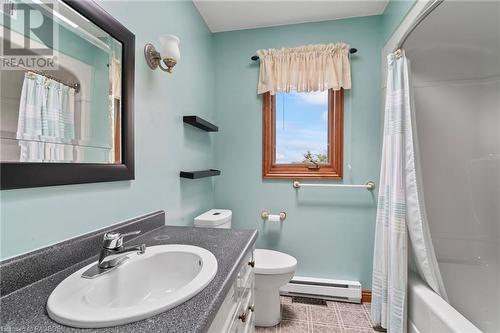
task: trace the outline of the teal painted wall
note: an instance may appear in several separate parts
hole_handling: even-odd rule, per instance
[[[416,0],[390,0],[383,13],[382,18],[382,25],[381,23],[382,31],[382,39],[383,44],[385,44],[399,25],[416,2]]]
[[[212,137],[208,133],[183,125],[182,115],[197,114],[208,119],[213,119],[214,101],[214,76],[212,35],[191,2],[149,2],[105,1],[100,4],[136,35],[135,112],[136,179],[132,181],[1,191],[1,259],[13,256],[137,216],[159,209],[167,210],[167,224],[190,224],[193,217],[213,206],[213,185],[211,179],[192,181],[179,179],[178,172],[183,169],[196,169],[213,167]],[[176,34],[181,38],[182,58],[171,76],[161,71],[152,71],[147,67],[143,55],[143,47],[146,42],[158,43],[158,35],[167,33]]]
[[[339,183],[360,184],[372,179],[378,184],[380,145],[379,121],[380,89],[380,48],[381,16],[368,17],[221,33],[215,34],[216,120],[221,129],[215,138],[216,166],[224,171],[215,184],[215,203],[218,208],[228,208],[233,210],[233,225],[237,228],[256,228],[260,232],[256,247],[274,249],[291,254],[298,259],[297,274],[316,277],[358,280],[367,288],[371,285],[372,255],[376,205],[374,195],[363,189],[324,189],[304,188],[297,191],[293,189],[291,180],[263,180],[261,172],[262,150],[262,102],[256,91],[258,76],[258,63],[250,60],[256,49],[290,47],[308,44],[344,41],[360,50],[351,60],[353,89],[346,93],[345,122],[345,143],[344,180]],[[275,214],[284,209],[289,216],[282,224],[275,222],[263,223],[259,214],[264,208]]]

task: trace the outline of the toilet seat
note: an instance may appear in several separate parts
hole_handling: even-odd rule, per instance
[[[292,272],[295,270],[297,264],[297,260],[293,257],[287,254],[280,252],[271,250],[263,249],[256,249],[254,252],[255,267],[254,270],[255,274],[284,274]]]

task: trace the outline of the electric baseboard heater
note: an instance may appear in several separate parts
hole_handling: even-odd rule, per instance
[[[280,289],[280,294],[287,296],[298,296],[315,298],[356,303],[361,303],[362,292],[361,283],[357,281],[352,281],[328,279],[295,276],[291,281]]]

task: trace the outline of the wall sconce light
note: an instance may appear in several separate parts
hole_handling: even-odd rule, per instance
[[[152,70],[159,68],[169,73],[172,73],[174,67],[180,59],[180,50],[179,48],[180,40],[177,36],[171,35],[160,36],[160,51],[159,53],[151,43],[147,43],[144,49],[144,53],[147,63]]]

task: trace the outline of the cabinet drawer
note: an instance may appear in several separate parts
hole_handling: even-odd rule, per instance
[[[254,332],[254,273],[253,266],[248,264],[253,261],[253,249],[245,257],[239,268],[237,276],[221,307],[208,332],[211,333],[250,333]]]
[[[252,310],[248,307],[244,313],[244,320],[240,313],[237,322],[238,325],[235,328],[235,329],[234,333],[246,333],[253,332],[254,330],[254,319],[255,315],[253,310]]]
[[[248,289],[246,287],[239,307],[236,320],[238,323],[238,325],[235,332],[248,332],[249,327],[253,327],[254,319],[254,307],[255,309],[254,301],[253,278],[251,283]]]
[[[244,327],[242,332],[245,333],[251,333],[255,332],[255,315],[254,311],[251,311],[249,314],[249,318],[245,326]]]
[[[231,332],[232,327],[237,318],[235,318],[238,311],[241,305],[241,300],[238,294],[238,288],[236,287],[236,283],[233,283],[225,298],[225,299],[212,323],[208,333],[212,333]]]
[[[240,268],[237,279],[237,284],[238,288],[243,288],[247,286],[249,282],[249,278],[253,277],[253,267],[249,264],[254,261],[253,260],[253,251],[251,251],[244,261]]]

